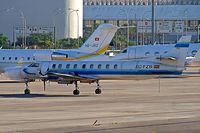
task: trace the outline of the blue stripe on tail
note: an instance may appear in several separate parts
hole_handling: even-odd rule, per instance
[[[185,48],[189,47],[189,43],[178,43],[174,46],[177,48],[181,48],[185,47]]]

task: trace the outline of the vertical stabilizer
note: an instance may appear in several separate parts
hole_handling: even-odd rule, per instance
[[[101,54],[105,52],[109,46],[109,45],[115,34],[118,28],[118,27],[111,24],[101,24],[92,34],[87,40],[80,48],[79,50],[82,52],[87,53],[92,53]]]

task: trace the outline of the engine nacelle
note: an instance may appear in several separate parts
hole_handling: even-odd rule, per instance
[[[36,75],[37,74],[31,73],[27,73],[25,68],[21,66],[16,66],[18,67],[14,67],[8,68],[6,69],[4,75],[5,73],[5,76],[12,80],[30,80],[35,79]]]

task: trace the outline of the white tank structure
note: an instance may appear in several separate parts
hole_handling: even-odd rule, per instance
[[[83,35],[83,0],[65,0],[65,12],[66,10],[65,17],[65,32],[64,37],[67,38],[75,38],[73,39],[80,37],[84,36]]]

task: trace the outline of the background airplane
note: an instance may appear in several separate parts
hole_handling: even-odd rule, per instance
[[[0,49],[0,73],[2,73],[6,72],[10,70],[10,68],[13,68],[17,66],[21,66],[23,64],[29,64],[35,61],[48,60],[77,60],[94,57],[105,52],[107,49],[118,28],[118,27],[115,26],[111,24],[101,24],[80,48],[76,49],[60,50],[43,50],[33,49],[35,50],[29,49]]]

